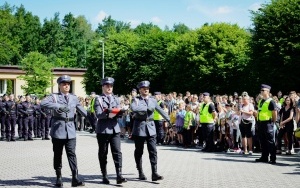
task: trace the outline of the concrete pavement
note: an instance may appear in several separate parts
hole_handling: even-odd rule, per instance
[[[108,154],[108,172],[111,185],[106,185],[100,184],[102,178],[97,154],[98,150],[97,141],[95,135],[85,132],[78,132],[77,143],[77,154],[79,173],[79,177],[85,181],[87,187],[112,187],[116,186],[131,187],[164,187],[168,188],[187,187],[191,188],[196,187],[245,187],[250,188],[259,187],[294,188],[299,185],[300,171],[300,156],[296,155],[289,156],[279,155],[276,165],[261,163],[255,163],[253,160],[261,155],[257,153],[245,156],[234,153],[204,153],[199,151],[199,149],[185,149],[174,146],[158,146],[158,173],[165,177],[164,181],[151,182],[151,169],[147,150],[144,151],[143,160],[144,171],[148,179],[147,181],[137,181],[138,173],[135,166],[134,157],[134,145],[132,141],[126,139],[122,141],[123,165],[123,174],[129,181],[121,185],[117,185],[115,180],[116,176],[111,154]],[[55,179],[55,172],[53,168],[53,156],[51,140],[45,141],[38,138],[33,141],[0,142],[0,187],[54,187]],[[63,153],[63,167],[62,171],[64,184],[64,187],[71,187],[71,173],[65,152]]]

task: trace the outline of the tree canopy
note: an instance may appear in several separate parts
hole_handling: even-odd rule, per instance
[[[45,19],[41,22],[37,16],[26,10],[24,6],[16,7],[5,3],[0,8],[0,65],[18,65],[23,66],[37,58],[40,63],[45,63],[54,67],[62,67],[87,68],[84,83],[87,93],[92,91],[101,92],[100,82],[102,78],[102,62],[104,62],[104,70],[105,76],[115,77],[115,92],[119,94],[126,94],[142,80],[150,80],[153,91],[169,92],[171,91],[184,92],[188,90],[194,93],[206,91],[214,93],[224,93],[241,92],[246,90],[250,93],[256,93],[260,83],[270,84],[275,91],[279,90],[286,91],[297,89],[299,79],[295,71],[299,68],[300,32],[300,0],[273,0],[268,4],[263,4],[259,10],[252,12],[253,27],[246,29],[235,24],[225,23],[207,23],[195,29],[190,29],[183,23],[174,24],[172,28],[162,29],[152,23],[142,23],[133,29],[130,23],[116,20],[109,16],[103,19],[95,30],[83,15],[75,16],[71,13],[66,14],[60,19],[59,13],[54,13],[53,18]]]

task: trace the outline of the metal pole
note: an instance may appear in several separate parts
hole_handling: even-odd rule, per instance
[[[102,79],[104,79],[104,41],[102,41]]]

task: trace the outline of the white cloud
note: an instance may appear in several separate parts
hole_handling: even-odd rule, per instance
[[[141,24],[141,21],[137,20],[130,20],[127,22],[130,22],[131,27],[134,28]]]
[[[159,23],[163,21],[158,17],[152,17],[151,20],[153,23]]]
[[[189,11],[196,11],[207,16],[211,16],[222,15],[226,15],[232,13],[234,10],[234,8],[227,6],[213,7],[208,7],[204,5],[198,4],[194,4],[187,7],[188,12]]]
[[[213,11],[215,14],[228,14],[232,12],[232,8],[228,6],[222,6],[224,7],[219,7]]]
[[[255,3],[251,5],[250,5],[249,9],[253,11],[257,11],[260,7],[261,9],[261,3]]]
[[[97,16],[95,18],[95,22],[99,23],[102,22],[102,21],[104,18],[109,16],[107,13],[102,10],[97,14]]]

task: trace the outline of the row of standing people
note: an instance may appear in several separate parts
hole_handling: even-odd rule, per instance
[[[29,140],[33,140],[33,137],[40,138],[44,140],[49,140],[49,131],[51,116],[51,110],[45,108],[41,108],[40,104],[40,100],[38,98],[34,99],[29,95],[24,96],[20,96],[18,100],[15,99],[14,94],[7,95],[5,93],[2,97],[2,100],[0,100],[0,107],[1,129],[1,140],[12,141],[16,141],[16,127],[18,124],[18,135],[19,139],[24,139],[24,141]]]

